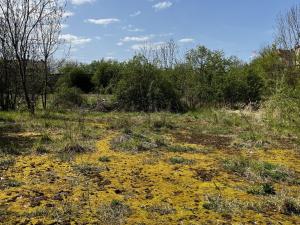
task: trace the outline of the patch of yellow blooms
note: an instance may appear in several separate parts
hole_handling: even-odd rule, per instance
[[[64,210],[66,202],[79,210],[80,214],[78,224],[85,223],[96,223],[97,210],[100,204],[109,203],[113,200],[119,200],[130,206],[132,213],[126,220],[126,224],[199,224],[203,223],[220,224],[228,219],[223,215],[204,209],[205,196],[209,194],[220,194],[228,199],[254,200],[258,197],[247,194],[244,189],[249,183],[239,177],[229,174],[222,170],[219,164],[220,160],[231,156],[232,152],[217,150],[207,153],[174,153],[165,151],[134,153],[121,151],[115,151],[110,148],[110,140],[115,136],[112,134],[97,143],[97,150],[91,153],[78,155],[72,162],[61,162],[52,155],[30,155],[17,158],[15,165],[5,172],[5,178],[16,180],[24,183],[19,187],[0,190],[0,202],[8,206],[7,210],[18,213],[33,213],[46,208],[53,204],[54,208]],[[289,150],[254,150],[256,151],[243,153],[243,154],[266,161],[284,165],[300,172],[299,153]],[[279,222],[283,224],[288,224],[292,221],[296,221],[298,217],[290,217],[280,214],[263,215],[250,211],[245,211],[230,219],[230,224],[246,224],[252,222],[259,224],[264,224],[268,221]],[[100,174],[110,182],[102,188],[98,186],[86,177],[77,173],[71,166],[87,163],[108,169]],[[216,175],[213,180],[207,182],[195,179],[195,169],[216,170]],[[172,164],[168,160],[176,155],[194,161],[194,163],[188,165]],[[31,219],[32,224],[42,221],[45,225],[54,221],[47,215]],[[53,196],[63,191],[70,191],[69,196],[60,201],[54,200]],[[36,193],[42,193],[46,197],[36,206],[32,206],[32,199],[39,197]],[[16,215],[10,216],[11,220],[3,224],[10,224],[26,221],[25,216],[22,220]],[[165,207],[172,209],[171,213],[148,210],[152,207]],[[100,162],[99,157],[109,157],[110,162]],[[84,200],[88,204],[81,204]]]

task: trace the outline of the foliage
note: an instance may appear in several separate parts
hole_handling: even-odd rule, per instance
[[[84,66],[82,65],[73,64],[69,63],[70,64],[67,64],[63,67],[60,70],[62,74],[57,83],[58,88],[59,87],[74,87],[80,89],[83,93],[88,93],[92,91],[94,87],[92,81],[91,82],[92,76],[92,75],[88,73]]]
[[[78,107],[82,106],[85,102],[85,100],[80,89],[74,88],[62,87],[58,89],[58,91],[54,94],[53,101],[53,107],[70,108],[74,107]]]
[[[150,112],[163,110],[178,111],[182,110],[178,95],[174,89],[173,85],[164,77],[156,67],[148,63],[146,59],[140,56],[138,56],[128,62],[123,72],[121,80],[118,83],[116,90],[116,98],[121,107],[128,110],[134,110]]]
[[[106,61],[102,59],[101,61],[96,61],[92,62],[89,66],[93,72],[93,74],[92,81],[96,88],[96,89],[105,93],[109,93],[111,94],[116,84],[119,79],[121,68],[121,64],[115,61]]]
[[[273,95],[265,102],[263,107],[264,111],[264,115],[267,122],[278,131],[282,131],[286,130],[289,131],[293,131],[299,134],[300,132],[300,116],[299,118],[300,112],[300,81],[298,86],[294,89],[284,86],[278,89],[274,95]]]

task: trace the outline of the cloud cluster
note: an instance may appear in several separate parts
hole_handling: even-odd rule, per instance
[[[151,39],[151,36],[126,36],[128,37],[124,37],[122,40],[121,38],[121,42],[143,42],[147,41]]]
[[[141,15],[142,12],[141,11],[137,11],[135,12],[131,14],[130,13],[130,17],[135,17]]]
[[[173,4],[172,2],[168,1],[163,1],[165,2],[160,2],[152,6],[156,11],[160,11],[171,7]]]
[[[71,3],[74,5],[80,5],[88,3],[91,3],[95,1],[96,0],[71,0]]]
[[[85,21],[93,24],[100,25],[101,25],[105,26],[110,24],[120,22],[120,20],[116,18],[105,18],[103,19],[88,19]]]
[[[192,38],[184,38],[182,39],[181,39],[177,42],[182,43],[193,43],[195,40]]]
[[[60,39],[66,42],[71,44],[72,45],[80,45],[85,44],[91,42],[91,39],[90,38],[86,38],[80,37],[70,34],[62,34],[60,37]]]

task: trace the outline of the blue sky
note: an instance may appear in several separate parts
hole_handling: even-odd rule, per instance
[[[261,47],[271,43],[274,38],[274,30],[277,14],[300,2],[295,0],[165,0],[69,0],[65,15],[66,19],[62,33],[62,38],[71,43],[72,48],[69,54],[69,59],[86,62],[103,58],[110,59],[125,60],[131,57],[140,46],[146,43],[156,45],[172,39],[178,44],[181,52],[199,45],[204,45],[211,49],[223,50],[227,56],[235,55],[246,61],[250,60]]]

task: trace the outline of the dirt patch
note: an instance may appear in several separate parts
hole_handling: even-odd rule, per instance
[[[220,136],[208,134],[196,133],[186,134],[178,133],[174,133],[173,136],[175,137],[176,141],[186,143],[195,144],[199,144],[201,145],[214,147],[218,149],[225,149],[230,148],[232,138],[227,136]]]

